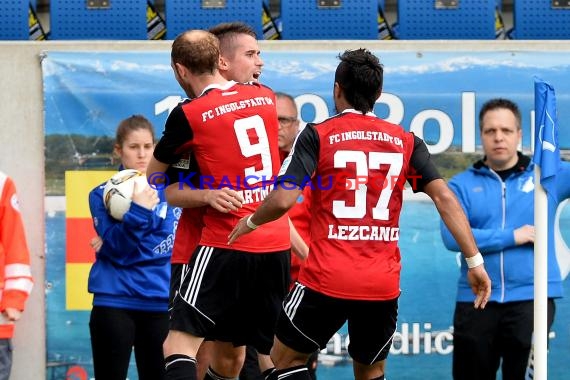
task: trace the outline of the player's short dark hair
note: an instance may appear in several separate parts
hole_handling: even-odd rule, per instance
[[[479,124],[480,132],[483,128],[483,120],[487,112],[492,111],[499,109],[505,109],[510,110],[514,114],[517,124],[517,129],[521,129],[522,122],[521,113],[519,108],[516,103],[510,100],[503,98],[493,98],[484,103],[479,113]]]
[[[335,80],[342,89],[345,97],[349,104],[355,109],[364,113],[373,110],[374,104],[381,94],[383,82],[383,67],[378,58],[367,49],[361,48],[354,50],[348,50],[338,57],[341,61],[336,70],[335,76]]]
[[[233,41],[236,36],[241,34],[245,34],[257,39],[257,36],[255,31],[252,27],[245,23],[235,21],[237,22],[229,22],[217,24],[217,25],[207,30],[214,35],[219,39],[220,43],[220,51],[222,55],[230,54],[233,45],[234,47]]]
[[[182,33],[176,37],[172,44],[171,59],[173,63],[179,63],[195,74],[202,74],[206,73],[213,74],[218,67],[219,57],[219,41],[214,35],[206,31],[200,30],[190,30]]]
[[[247,24],[242,22],[228,22],[224,23],[221,23],[207,30],[213,34],[221,40],[226,36],[232,34],[247,34],[255,38],[256,38],[256,34],[253,28]]]

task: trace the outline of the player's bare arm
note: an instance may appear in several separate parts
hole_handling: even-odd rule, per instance
[[[468,221],[457,199],[443,179],[436,179],[426,184],[424,190],[434,202],[442,219],[459,245],[464,257],[469,258],[479,255],[477,247]],[[469,269],[468,277],[473,291],[476,296],[474,303],[475,308],[484,308],[491,294],[491,282],[481,261],[481,264]]]
[[[165,173],[169,166],[168,164],[158,161],[155,157],[151,157],[150,161],[148,165],[146,173],[147,173],[147,177],[151,176],[153,181],[152,185],[156,186],[164,182],[164,177],[158,176],[153,175],[153,173]]]
[[[226,213],[232,211],[236,211],[241,208],[244,200],[242,195],[238,192],[230,188],[214,189],[195,189],[184,183],[178,182],[168,186],[165,191],[165,195],[168,203],[174,206],[186,208],[192,208],[206,206],[210,206],[220,212]]]
[[[289,220],[290,233],[291,243],[291,249],[292,253],[302,260],[305,260],[308,256],[309,250],[308,246],[300,235],[290,219]]]
[[[250,232],[254,229],[263,224],[276,220],[282,216],[294,205],[302,191],[301,189],[287,189],[282,186],[277,186],[265,199],[254,214],[249,215],[241,219],[234,228],[228,237],[228,244],[230,245],[234,242],[241,236]]]

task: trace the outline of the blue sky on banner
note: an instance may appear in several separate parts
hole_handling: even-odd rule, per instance
[[[498,96],[511,98],[520,105],[523,116],[523,147],[530,148],[531,112],[534,108],[533,88],[528,84],[534,75],[546,77],[556,84],[559,94],[560,120],[570,120],[570,107],[561,107],[570,102],[570,53],[529,52],[413,52],[376,51],[385,67],[384,96],[374,109],[377,115],[399,123],[408,131],[414,123],[421,125],[426,141],[439,142],[443,135],[450,135],[450,145],[461,147],[465,138],[474,138],[479,146],[477,114],[479,107],[488,99]],[[112,135],[118,121],[131,114],[141,113],[148,117],[160,132],[169,111],[184,95],[171,74],[169,51],[156,52],[49,52],[42,63],[44,78],[44,95],[46,111],[46,133],[76,133],[90,135]],[[277,91],[284,91],[305,99],[301,112],[303,121],[308,122],[335,114],[332,99],[332,85],[340,51],[325,50],[312,52],[280,52],[264,51],[262,55],[265,65],[261,81]],[[560,133],[560,144],[562,148],[570,149],[570,133]]]
[[[535,78],[535,146],[533,160],[541,168],[540,179],[541,184],[548,194],[556,198],[556,175],[559,169],[560,153],[558,145],[559,128],[557,116],[556,98],[554,88],[548,83],[538,78]]]

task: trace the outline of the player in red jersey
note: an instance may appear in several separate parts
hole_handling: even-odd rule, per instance
[[[262,71],[263,61],[260,56],[261,52],[258,45],[255,32],[250,26],[241,22],[228,22],[219,24],[207,30],[216,36],[220,42],[220,59],[219,70],[223,77],[227,79],[242,83],[255,81],[259,80]]]
[[[199,173],[194,157],[188,154],[188,161],[182,160],[183,165],[178,168],[171,167],[167,172],[171,185],[166,190],[166,195],[169,203],[184,208],[179,223],[179,230],[189,230],[180,234],[185,239],[176,239],[173,251],[172,260],[171,299],[177,294],[192,253],[199,242],[202,228],[202,215],[205,207],[196,207],[196,198],[200,205],[205,205],[216,208],[221,212],[227,212],[236,210],[241,201],[237,192],[231,189],[205,190],[201,193],[192,189],[181,191],[177,183],[181,174],[184,178],[191,173]],[[253,82],[259,79],[263,64],[255,32],[249,25],[239,22],[220,23],[208,30],[220,40],[220,61],[219,72],[225,79],[241,82]],[[217,376],[228,377],[235,377],[242,366],[245,356],[244,346],[236,346],[230,342],[206,340],[200,347],[197,357],[198,378],[213,379]],[[198,175],[194,176],[194,187],[199,187]],[[228,200],[232,205],[231,209],[227,207]],[[257,353],[254,360],[257,366]]]
[[[296,254],[291,254],[291,280],[293,284],[297,279],[300,268],[307,256],[308,252],[308,246],[310,242],[310,234],[309,225],[310,217],[309,210],[311,193],[310,192],[310,187],[306,187],[297,200],[295,204],[287,213],[293,225],[291,235],[292,251]],[[299,131],[299,126],[298,111],[293,97],[288,94],[281,92],[276,92],[276,103],[279,125],[278,141],[281,158],[282,163],[292,150],[292,148],[296,137]],[[295,231],[298,236],[293,236]]]
[[[293,205],[305,185],[312,186],[311,219],[311,245],[306,264],[301,269],[298,282],[287,297],[277,326],[275,344],[271,352],[276,369],[267,379],[286,378],[290,380],[309,379],[305,364],[309,355],[316,349],[324,347],[332,335],[347,321],[351,340],[348,350],[353,359],[354,375],[357,380],[383,380],[385,363],[396,327],[398,298],[400,293],[399,215],[402,207],[403,185],[406,179],[415,178],[411,183],[415,191],[423,191],[432,198],[442,218],[467,256],[471,286],[476,295],[475,307],[484,307],[490,294],[491,285],[461,206],[432,163],[425,143],[399,126],[381,120],[372,113],[375,102],[381,94],[383,69],[377,57],[364,48],[342,53],[335,75],[333,98],[339,114],[318,124],[309,124],[298,137],[291,154],[282,166],[276,186],[255,213],[241,219],[229,236],[229,243],[279,217]]]
[[[268,356],[281,301],[287,290],[289,278],[289,232],[287,218],[281,218],[247,239],[229,247],[227,243],[227,236],[236,222],[243,216],[254,211],[271,189],[273,175],[280,169],[277,142],[277,121],[274,93],[266,87],[258,84],[239,84],[225,80],[218,71],[218,40],[206,31],[191,31],[177,37],[172,46],[172,64],[177,79],[183,89],[193,99],[175,108],[169,116],[163,136],[155,150],[155,158],[149,167],[149,172],[159,172],[178,162],[181,152],[192,151],[200,170],[201,189],[229,188],[241,194],[240,208],[227,214],[208,207],[204,214],[201,241],[189,264],[190,268],[181,285],[181,296],[175,299],[171,315],[171,330],[165,345],[167,379],[195,379],[195,355],[204,337],[211,336],[223,341],[252,344],[266,359],[260,361],[263,370],[273,366]]]
[[[300,269],[304,264],[308,255],[310,240],[310,218],[311,190],[310,186],[306,186],[293,207],[287,213],[292,224],[291,231],[292,254],[291,255],[291,288],[293,287],[298,278]],[[280,152],[288,155],[292,149],[296,137],[299,131],[299,127],[298,110],[293,97],[288,94],[276,91],[278,120],[280,124],[279,137],[279,144]],[[318,361],[319,350],[316,350],[308,359],[307,366],[310,378],[315,380]],[[294,235],[296,231],[298,239]],[[283,157],[282,161],[287,158]]]
[[[308,255],[310,239],[309,223],[310,219],[309,204],[310,206],[310,187],[307,186],[297,200],[296,204],[289,210],[287,214],[290,220],[291,254],[291,266],[290,270],[291,280],[291,286],[293,286],[298,276],[299,270]],[[294,99],[291,95],[281,92],[276,92],[276,105],[279,124],[278,140],[281,162],[288,156],[292,148],[300,126],[297,107]],[[262,378],[255,351],[251,347],[247,347],[246,356],[240,376],[240,380],[245,379],[250,380]],[[318,350],[309,359],[307,365],[312,380],[316,378],[316,370],[318,362]]]
[[[258,81],[263,63],[254,30],[246,24],[237,22],[219,24],[209,29],[210,33],[214,34],[220,42],[220,64],[219,71],[224,78],[241,82],[247,82]],[[201,217],[204,209],[185,207],[178,227],[186,228],[186,224],[194,231],[184,235],[194,234],[196,238],[194,243],[198,244],[202,226]],[[174,246],[172,264],[187,264],[189,258],[194,249],[187,249],[193,245],[194,240],[185,239],[184,242],[179,243],[179,247]],[[185,165],[169,172],[170,183],[178,181],[180,173],[184,176],[190,173],[197,173],[198,169],[193,158],[189,155]],[[215,192],[204,193],[205,204],[214,207],[225,208],[228,199],[220,194],[221,192]],[[179,207],[184,207],[184,203],[188,198],[185,194],[182,199],[177,197],[181,192],[175,188],[167,192],[168,200],[181,203]],[[227,192],[229,199],[234,200],[238,194],[231,192]],[[198,181],[193,186],[199,186]],[[185,218],[184,214],[189,214]]]

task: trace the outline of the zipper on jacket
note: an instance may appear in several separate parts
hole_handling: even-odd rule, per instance
[[[501,185],[501,198],[502,214],[501,229],[504,230],[506,222],[506,184],[498,174],[493,170],[489,169],[492,174],[498,179]],[[500,267],[501,287],[501,291],[500,302],[503,303],[505,298],[505,286],[504,263],[504,252],[505,251],[501,250],[500,255]]]
[[[504,251],[502,250],[500,254],[500,262],[501,284],[501,302],[504,302],[505,296],[505,290],[504,267]],[[506,186],[505,182],[501,180],[502,198],[502,229],[505,230],[506,218]]]

